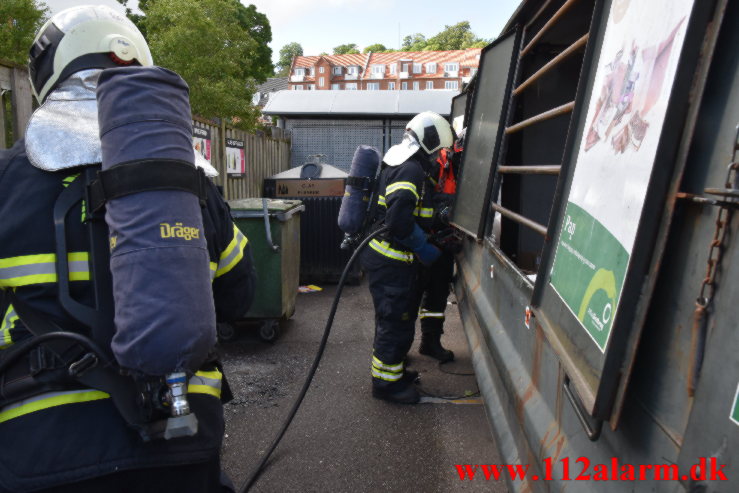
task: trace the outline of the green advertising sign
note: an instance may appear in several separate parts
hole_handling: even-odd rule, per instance
[[[603,353],[609,338],[614,317],[629,260],[629,254],[615,237],[602,224],[580,207],[570,201],[567,206],[564,222],[550,279],[551,284]]]

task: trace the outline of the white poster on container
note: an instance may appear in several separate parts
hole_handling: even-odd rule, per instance
[[[613,0],[587,112],[584,132],[576,156],[576,165],[551,276],[551,284],[601,351],[605,351],[611,332],[643,208],[688,23],[694,0]]]

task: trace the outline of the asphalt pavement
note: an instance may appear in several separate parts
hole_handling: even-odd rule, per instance
[[[370,361],[374,328],[374,314],[366,283],[345,288],[324,356],[302,406],[252,492],[431,492],[464,491],[506,492],[503,481],[460,480],[456,464],[496,464],[499,458],[473,373],[469,350],[455,304],[448,304],[446,330],[441,342],[456,353],[456,361],[439,366],[436,361],[417,353],[420,329],[410,353],[410,367],[420,372],[420,388],[427,394],[422,403],[414,406],[393,404],[371,398]],[[272,344],[260,341],[256,335],[258,331],[248,326],[238,327],[235,340],[222,344],[221,350],[225,367],[235,398],[225,406],[226,430],[223,453],[223,467],[239,489],[270,445],[302,386],[319,344],[335,291],[336,285],[327,285],[323,291],[298,295],[296,311],[292,319],[281,324],[279,338]]]

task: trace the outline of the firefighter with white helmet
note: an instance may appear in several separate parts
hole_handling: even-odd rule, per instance
[[[368,275],[370,291],[374,301],[376,324],[371,370],[374,397],[398,403],[411,404],[418,402],[420,396],[413,383],[417,374],[406,370],[405,361],[414,337],[414,330],[420,299],[417,277],[419,264],[432,265],[441,254],[440,249],[428,241],[427,235],[432,224],[434,215],[433,200],[433,183],[429,180],[431,170],[440,150],[452,145],[454,138],[453,131],[446,120],[435,112],[426,111],[417,115],[407,124],[401,143],[390,148],[384,157],[379,186],[377,214],[374,230],[387,225],[388,231],[371,240],[361,257],[363,266]]]
[[[147,43],[132,22],[114,10],[100,5],[69,8],[53,16],[40,30],[30,50],[29,66],[32,89],[41,106],[33,113],[24,138],[0,154],[0,390],[0,491],[62,492],[173,491],[204,492],[228,491],[223,485],[219,456],[224,429],[222,399],[229,396],[214,350],[216,321],[239,319],[248,309],[253,296],[254,276],[248,241],[233,225],[227,206],[208,177],[218,172],[193,153],[187,85],[174,73],[154,66]],[[149,213],[173,215],[144,233],[141,220]],[[149,233],[168,244],[154,248],[131,246]],[[126,217],[121,206],[146,206],[145,214]],[[170,89],[175,97],[161,97],[152,87]],[[165,106],[139,104],[159,98]],[[161,120],[148,118],[147,114],[161,110]],[[176,222],[186,208],[191,215],[182,222]],[[117,145],[125,137],[137,145]],[[136,133],[154,125],[157,131]],[[152,266],[150,254],[160,255]]]

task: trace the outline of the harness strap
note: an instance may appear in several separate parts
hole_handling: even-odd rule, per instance
[[[158,190],[176,190],[189,192],[195,194],[204,208],[207,197],[206,176],[203,170],[185,161],[169,159],[145,159],[123,163],[106,170],[102,170],[97,173],[98,178],[91,183],[89,189],[89,197],[93,211],[97,211],[109,200],[140,192]]]

